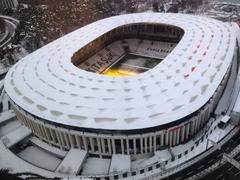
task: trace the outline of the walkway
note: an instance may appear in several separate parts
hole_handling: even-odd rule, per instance
[[[18,20],[11,17],[7,16],[0,15],[0,18],[4,20],[5,21],[6,29],[5,27],[5,32],[3,36],[0,40],[0,49],[5,47],[9,44],[10,44],[12,40],[15,35],[15,31],[19,22]]]

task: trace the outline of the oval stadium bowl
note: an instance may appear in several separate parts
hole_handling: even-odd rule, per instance
[[[204,126],[215,109],[221,95],[228,81],[233,78],[232,73],[236,71],[235,48],[237,44],[235,31],[230,24],[207,18],[181,14],[139,13],[110,17],[85,26],[54,41],[25,57],[12,67],[7,74],[4,86],[18,117],[37,135],[58,146],[62,146],[59,141],[57,132],[68,133],[73,143],[78,147],[84,141],[90,142],[91,136],[93,143],[97,143],[97,138],[114,139],[115,144],[119,144],[121,138],[133,138],[137,139],[147,134],[165,140],[158,146],[173,146],[187,141]],[[97,150],[89,148],[89,153],[98,154]],[[105,155],[111,155],[114,151],[107,151]],[[46,128],[44,131],[36,127]]]

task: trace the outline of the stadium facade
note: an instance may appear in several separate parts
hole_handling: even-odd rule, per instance
[[[125,154],[130,155],[134,158],[146,156],[158,150],[178,145],[188,141],[205,126],[210,117],[214,117],[214,112],[221,96],[227,86],[236,79],[238,70],[239,48],[239,29],[234,23],[225,23],[209,18],[178,14],[141,13],[111,17],[92,23],[58,39],[34,52],[21,60],[10,69],[6,76],[4,86],[17,116],[36,136],[52,145],[62,149],[79,148],[87,151],[91,155],[104,156],[108,157],[114,154]]]

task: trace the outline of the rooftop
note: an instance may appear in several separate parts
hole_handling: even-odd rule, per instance
[[[90,24],[58,39],[27,56],[21,60],[10,69],[5,79],[5,89],[10,98],[19,106],[30,113],[47,120],[68,125],[81,127],[103,129],[137,129],[157,126],[172,122],[182,118],[196,111],[200,108],[209,100],[216,90],[231,64],[232,59],[236,42],[236,33],[230,24],[207,18],[180,14],[140,13],[110,17]],[[124,77],[114,77],[96,74],[82,70],[74,66],[71,62],[71,58],[74,53],[93,40],[114,28],[123,25],[133,23],[149,23],[147,22],[173,25],[181,28],[185,31],[183,38],[166,58],[151,70],[134,76]]]

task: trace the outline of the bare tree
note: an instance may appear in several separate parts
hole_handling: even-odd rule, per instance
[[[4,31],[5,29],[5,22],[1,17],[0,19],[0,32]]]

